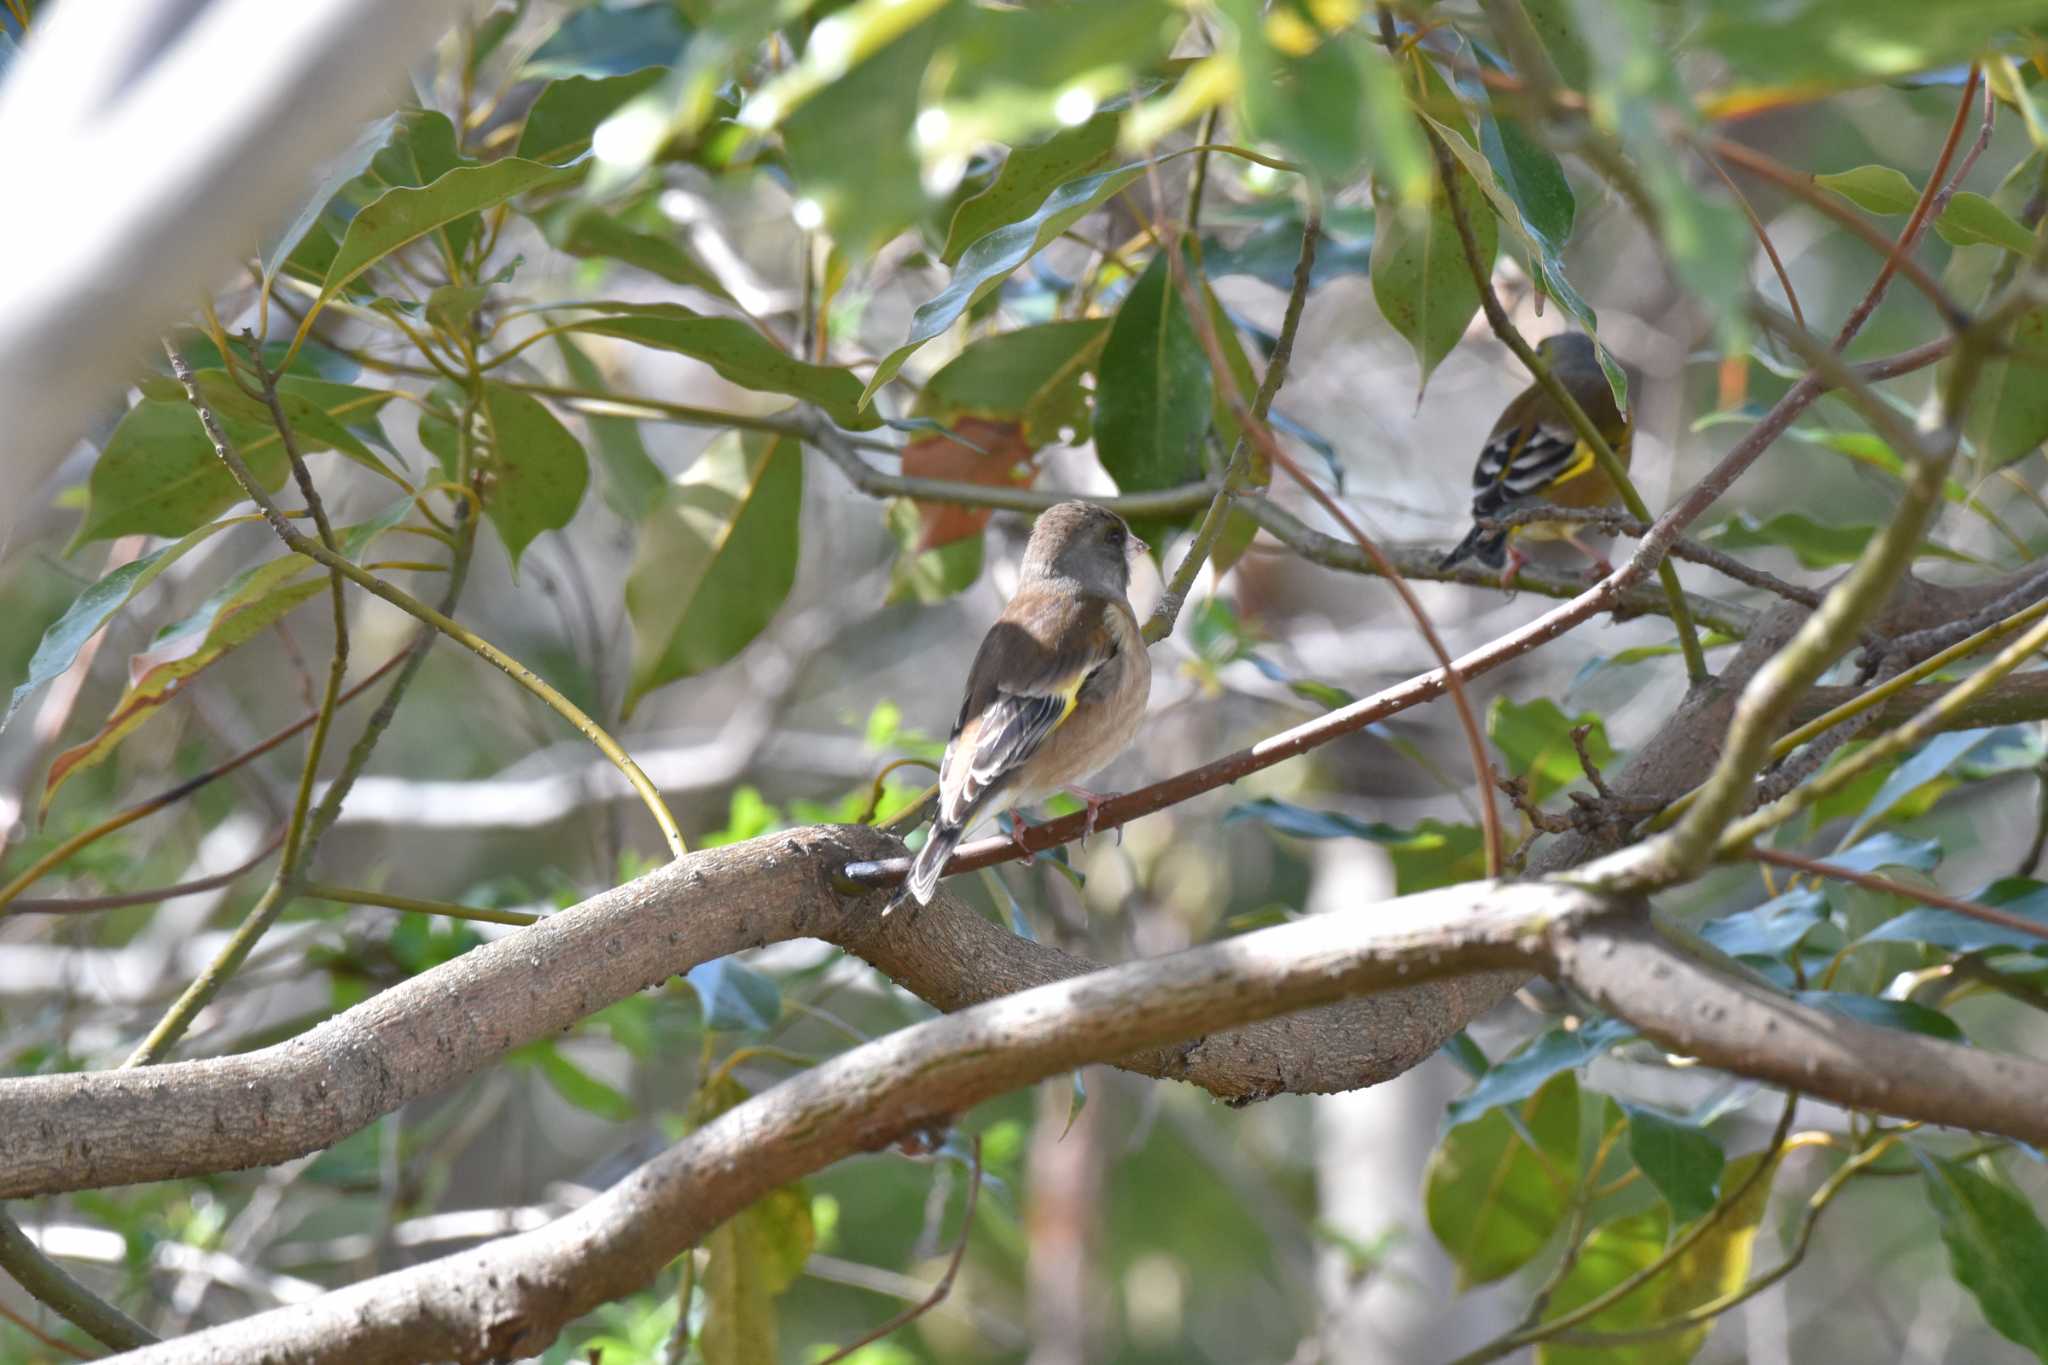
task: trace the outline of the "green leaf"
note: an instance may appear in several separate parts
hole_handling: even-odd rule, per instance
[[[1172,280],[1167,256],[1157,255],[1120,304],[1097,365],[1095,440],[1101,463],[1123,493],[1166,489],[1201,479],[1203,469],[1200,442],[1209,422],[1213,383],[1208,361]]]
[[[1952,245],[1965,246],[1984,244],[2002,247],[2025,259],[2032,256],[2035,245],[2033,234],[1987,197],[1968,191],[1961,191],[1954,195],[1934,225],[1940,236]]]
[[[1590,87],[1592,74],[1592,64],[1583,41],[1574,29],[1571,16],[1572,0],[1522,0],[1522,7],[1568,87],[1582,90]]]
[[[1621,1107],[1627,1118],[1628,1149],[1632,1160],[1669,1204],[1675,1222],[1687,1222],[1705,1215],[1718,1202],[1725,1157],[1719,1142],[1704,1128],[1652,1109],[1623,1102]]]
[[[1965,1165],[1916,1148],[1927,1196],[1936,1213],[1955,1279],[1973,1294],[1987,1322],[2001,1334],[2048,1361],[2048,1299],[2041,1290],[2048,1281],[2048,1233],[2028,1199],[2003,1182],[1992,1179]]]
[[[1813,87],[1798,92],[1805,99],[1815,98],[1822,90],[1879,81],[1973,57],[2002,30],[2044,18],[2043,6],[2034,0],[1949,0],[1933,5],[1908,0],[1717,0],[1700,8],[1705,20],[1696,38],[1728,59],[1738,83]]]
[[[552,81],[544,88],[527,115],[514,155],[536,162],[559,163],[569,160],[586,150],[596,127],[628,100],[653,86],[666,74],[665,68],[653,66],[621,75],[597,77],[571,76]]]
[[[782,120],[783,144],[800,203],[811,203],[841,249],[856,257],[866,256],[917,219],[927,206],[920,159],[911,139],[918,119],[927,66],[932,60],[940,25],[922,23],[825,84]]]
[[[1750,910],[1728,915],[1702,926],[1701,937],[1732,956],[1777,957],[1799,945],[1812,930],[1827,920],[1827,898],[1819,889],[1804,888],[1788,892]]]
[[[1250,275],[1278,289],[1289,290],[1298,260],[1305,221],[1299,206],[1290,198],[1276,201],[1256,219],[1257,229],[1231,247],[1204,231],[1203,274],[1211,281],[1235,274]],[[1328,208],[1310,277],[1311,289],[1342,275],[1367,273],[1374,221],[1369,207],[1332,205]],[[1205,218],[1205,226],[1226,226],[1226,214],[1217,211]]]
[[[1909,795],[1943,776],[1971,749],[1984,738],[1986,730],[1950,731],[1934,736],[1891,772],[1842,839],[1843,844],[1851,843],[1888,814]]]
[[[1922,943],[1962,954],[1997,949],[2012,949],[2048,957],[2048,938],[1932,907],[1920,907],[1891,918],[1865,934],[1860,941],[1897,941]],[[1967,899],[2041,922],[2043,934],[2048,934],[2048,885],[2029,878],[2014,877],[1997,880]]]
[[[401,115],[395,112],[368,124],[350,146],[321,166],[314,177],[313,187],[302,208],[263,253],[262,288],[267,292],[275,278],[343,186],[356,179],[369,167],[373,158],[389,144],[400,128]]]
[[[96,735],[61,753],[51,762],[40,807],[45,812],[64,783],[79,773],[105,762],[123,740],[180,694],[184,681],[216,662],[328,586],[325,573],[314,576],[312,562],[296,555],[287,555],[242,573],[207,599],[197,612],[163,633],[130,663],[131,682]]]
[[[1502,1278],[1530,1262],[1554,1234],[1568,1210],[1579,1163],[1579,1091],[1575,1077],[1568,1072],[1554,1076],[1519,1109],[1519,1124],[1498,1108],[1450,1129],[1431,1154],[1423,1177],[1423,1197],[1429,1225],[1457,1268],[1459,1291]]]
[[[1575,216],[1575,202],[1554,157],[1519,132],[1489,116],[1481,121],[1481,144],[1475,148],[1462,126],[1429,121],[1499,217],[1519,239],[1531,271],[1546,294],[1555,299],[1588,335],[1597,335],[1597,317],[1565,273],[1561,254]],[[1603,346],[1598,355],[1620,405],[1627,405],[1627,383],[1623,371]],[[1431,72],[1431,90],[1446,102],[1454,96]],[[1463,198],[1474,218],[1484,216],[1483,207]],[[1524,206],[1525,195],[1535,207]]]
[[[32,692],[69,670],[83,647],[115,613],[150,585],[168,567],[194,547],[220,530],[257,519],[252,515],[204,525],[175,542],[151,551],[113,570],[81,592],[58,620],[45,631],[29,663],[27,677],[15,688],[4,716],[0,716],[1,731]]]
[[[1077,127],[1061,130],[1040,142],[1011,149],[993,180],[984,189],[960,202],[949,224],[940,259],[949,266],[956,265],[967,247],[997,229],[1030,216],[1056,188],[1097,168],[1114,154],[1121,120],[1120,112],[1101,111]]]
[[[1868,164],[1848,171],[1826,174],[1816,174],[1813,178],[1816,184],[1841,196],[1868,212],[1881,215],[1891,215],[1910,212],[1918,202],[1921,192],[1906,175],[1891,166]]]
[[[1768,1203],[1775,1161],[1736,1204],[1724,1211],[1709,1230],[1642,1287],[1585,1321],[1579,1329],[1587,1333],[1625,1332],[1658,1323],[1731,1293],[1747,1280],[1757,1230]],[[1575,1309],[1654,1263],[1663,1253],[1672,1233],[1672,1219],[1661,1205],[1653,1210],[1604,1223],[1586,1239],[1581,1255],[1550,1301],[1553,1316]],[[1710,1323],[1640,1342],[1582,1347],[1547,1341],[1536,1350],[1538,1365],[1676,1365],[1693,1357],[1713,1328]],[[1741,1188],[1765,1154],[1755,1154],[1730,1162],[1722,1176],[1723,1189]]]
[[[1306,165],[1325,182],[1345,183],[1353,178],[1367,151],[1364,126],[1365,86],[1361,65],[1346,43],[1314,35],[1314,45],[1298,53],[1282,53],[1268,41],[1266,20],[1256,0],[1227,0],[1220,7],[1236,27],[1243,130],[1251,140],[1275,144],[1291,159]],[[1285,7],[1275,13],[1299,19]]]
[[[1568,718],[1556,704],[1544,698],[1520,705],[1504,697],[1497,697],[1487,712],[1487,733],[1508,762],[1510,775],[1530,779],[1529,799],[1539,804],[1564,787],[1586,779],[1570,732],[1581,724],[1591,726],[1585,740],[1587,752],[1597,766],[1605,769],[1615,758],[1600,718],[1590,712]]]
[[[634,662],[626,702],[628,713],[646,693],[670,681],[691,676],[730,660],[765,627],[784,601],[794,581],[799,553],[798,516],[802,500],[802,450],[795,438],[732,431],[718,438],[674,484],[643,526],[638,555],[626,585],[626,601],[635,636]]]
[[[196,413],[185,401],[144,399],[128,411],[109,438],[88,479],[86,511],[70,548],[90,541],[137,533],[172,537],[185,535],[244,498],[241,488],[218,457]],[[273,432],[223,415],[221,424],[262,487],[275,491],[287,475],[287,462]]]
[[[566,527],[578,508],[589,483],[588,461],[582,446],[542,402],[528,394],[494,382],[485,383],[481,408],[491,448],[491,481],[485,495],[485,509],[505,545],[515,573],[523,551],[542,532]]]
[[[1711,531],[1705,538],[1712,545],[1732,550],[1780,547],[1791,550],[1804,568],[1820,568],[1852,563],[1858,558],[1877,528],[1869,524],[1838,525],[1819,522],[1801,512],[1784,512],[1761,522],[1749,513],[1739,513]],[[1967,562],[1967,557],[1930,541],[1922,545],[1921,554]]]
[[[1480,295],[1441,187],[1425,206],[1398,211],[1383,207],[1377,216],[1371,260],[1373,295],[1384,318],[1413,348],[1420,370],[1418,397],[1436,367],[1457,343],[1480,306]],[[1498,246],[1498,221],[1468,173],[1460,173],[1459,198],[1476,237],[1483,274],[1490,271]]]
[[[686,974],[686,979],[698,996],[705,1028],[716,1031],[762,1031],[772,1026],[782,1014],[780,990],[772,979],[730,956],[701,964]]]
[[[1033,214],[978,239],[965,249],[948,287],[916,309],[906,341],[883,358],[859,399],[864,408],[887,381],[894,377],[911,354],[954,324],[965,312],[1074,223],[1132,184],[1143,173],[1147,163],[1141,162],[1083,177],[1057,188]]]
[[[1552,253],[1560,251],[1571,236],[1576,217],[1576,200],[1557,155],[1531,137],[1518,118],[1495,111],[1481,120],[1481,147],[1502,186],[1512,198],[1525,228]],[[1552,261],[1547,255],[1542,263],[1548,275]]]
[[[1922,872],[1929,872],[1941,861],[1943,850],[1939,841],[1932,839],[1910,839],[1893,832],[1883,832],[1827,857],[1825,862],[1854,871],[1872,872],[1885,867],[1900,867]]]
[[[1963,1031],[1948,1015],[1911,1001],[1888,999],[1847,992],[1811,990],[1799,992],[1796,998],[1802,1003],[1867,1023],[1959,1043],[1968,1041]]]
[[[668,478],[646,451],[637,420],[585,412],[580,415],[590,433],[602,472],[601,490],[608,506],[624,521],[635,525],[657,504]],[[601,369],[565,334],[555,337],[572,384],[589,391],[602,392],[608,387]]]
[[[950,541],[933,549],[918,550],[923,534],[918,506],[905,498],[891,502],[887,516],[889,527],[900,548],[892,567],[885,605],[912,601],[929,606],[958,594],[978,580],[984,564],[985,538],[979,534]]]
[[[1359,821],[1339,813],[1313,811],[1269,798],[1258,798],[1227,811],[1224,823],[1255,819],[1289,835],[1305,838],[1358,837],[1385,846],[1395,865],[1397,894],[1406,895],[1484,876],[1484,853],[1480,832],[1472,826],[1447,824],[1430,817],[1409,828]]]
[[[390,390],[368,388],[288,373],[277,380],[279,403],[302,455],[333,449],[410,492],[410,486],[343,423],[348,419],[367,423],[396,395]],[[222,419],[233,419],[249,436],[236,442],[244,459],[267,458],[283,446],[266,402],[247,394],[220,368],[195,371],[194,380],[208,406]],[[148,397],[183,400],[183,388],[174,381],[147,381],[141,388]]]
[[[2048,352],[2048,311],[2034,311],[2023,316],[2014,326],[2009,355],[1988,360],[1966,423],[1969,436],[1977,448],[1980,467],[1988,473],[2032,454],[2048,437],[2048,376],[2039,357]]]
[[[511,156],[485,164],[455,166],[426,186],[393,188],[364,208],[352,219],[321,285],[319,303],[324,304],[378,261],[441,227],[501,203],[518,194],[552,183],[570,174],[567,170]]]
[[[809,364],[782,351],[751,326],[736,319],[703,315],[677,304],[606,304],[606,313],[576,321],[575,330],[616,337],[682,354],[709,364],[721,377],[748,389],[784,394],[818,405],[840,426],[864,431],[880,424],[877,416],[860,410],[861,384],[847,368]]]
[[[670,64],[682,53],[692,33],[679,6],[667,0],[652,0],[638,5],[606,4],[584,6],[571,13],[528,59],[520,72],[525,77],[613,76],[643,68]]]
[[[542,216],[543,230],[552,246],[580,258],[602,258],[615,260],[650,273],[670,282],[696,288],[721,299],[731,297],[719,279],[671,236],[658,232],[641,230],[583,200],[573,200]]]
[[[1050,322],[985,337],[972,342],[927,381],[914,411],[948,426],[962,415],[1020,422],[1026,443],[1034,449],[1063,439],[1062,430],[1088,431],[1089,417],[1081,379],[1095,366],[1112,329],[1110,320],[1099,318]]]
[[[698,1341],[705,1365],[758,1365],[778,1359],[776,1299],[800,1272],[811,1251],[815,1237],[809,1197],[800,1185],[791,1185],[774,1190],[713,1231],[705,1240],[704,1288],[706,1311]]]
[[[555,1092],[573,1106],[612,1122],[627,1122],[635,1117],[636,1108],[630,1098],[612,1086],[585,1071],[565,1057],[553,1043],[539,1043],[519,1050],[512,1055],[512,1060],[528,1062],[537,1070]]]
[[[1605,1016],[1585,1021],[1578,1029],[1552,1028],[1512,1056],[1496,1064],[1480,1078],[1471,1091],[1446,1107],[1447,1120],[1453,1125],[1465,1124],[1497,1107],[1518,1102],[1535,1093],[1560,1072],[1575,1070],[1635,1034],[1624,1021]]]

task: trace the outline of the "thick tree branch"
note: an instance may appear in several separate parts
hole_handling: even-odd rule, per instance
[[[644,1285],[664,1264],[765,1192],[843,1157],[954,1123],[974,1104],[1075,1065],[1158,1047],[1217,1022],[1242,1023],[1348,995],[1485,968],[1548,971],[1669,1048],[1838,1103],[2039,1142],[2048,1138],[2048,1065],[1867,1025],[1707,971],[1654,935],[1634,905],[1615,905],[1565,884],[1472,884],[1394,901],[1365,912],[1322,916],[1049,985],[899,1031],[804,1072],[721,1116],[587,1204],[544,1228],[151,1348],[134,1358],[151,1364],[232,1359],[320,1362],[473,1361],[539,1352],[575,1317]]]

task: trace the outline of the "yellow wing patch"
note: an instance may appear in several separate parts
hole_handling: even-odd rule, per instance
[[[1595,453],[1591,447],[1582,440],[1574,447],[1569,464],[1551,481],[1552,485],[1561,484],[1586,474],[1594,468],[1597,463]]]

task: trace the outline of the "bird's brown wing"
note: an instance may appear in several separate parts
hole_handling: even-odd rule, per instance
[[[942,761],[940,819],[949,823],[968,821],[986,796],[997,792],[1042,747],[1050,735],[1071,715],[1088,678],[1115,657],[1117,643],[1107,614],[1113,606],[1101,600],[1033,587],[1020,591],[985,637],[971,669],[962,710]]]

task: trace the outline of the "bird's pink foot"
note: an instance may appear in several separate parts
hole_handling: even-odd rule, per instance
[[[1097,829],[1101,807],[1109,800],[1113,799],[1113,795],[1097,793],[1077,785],[1069,784],[1063,789],[1070,795],[1084,804],[1084,820],[1080,840],[1082,848]],[[1118,826],[1116,831],[1119,847],[1121,843],[1122,828]]]
[[[1504,590],[1510,589],[1521,568],[1528,562],[1528,556],[1511,543],[1507,548],[1505,563],[1499,577],[1500,587]]]
[[[1021,854],[1026,866],[1035,865],[1039,854],[1026,845],[1025,835],[1031,826],[1015,811],[1004,812],[1001,818],[1007,829],[1008,836]]]

